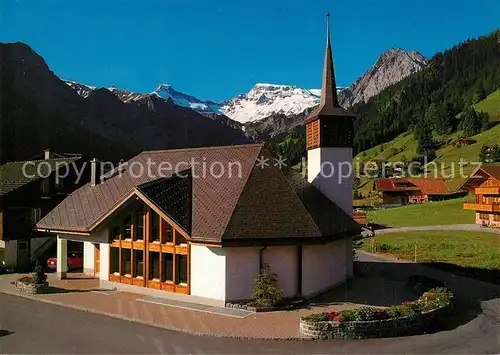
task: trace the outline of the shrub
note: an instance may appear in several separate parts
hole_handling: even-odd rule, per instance
[[[39,261],[37,261],[33,272],[32,273],[32,282],[36,284],[41,284],[45,282],[46,280],[46,276],[43,270],[43,266],[41,265]]]
[[[430,311],[450,305],[453,299],[453,295],[451,291],[445,287],[436,287],[423,294],[417,301],[411,302],[407,301],[399,305],[393,305],[386,309],[382,309],[371,307],[362,307],[355,309],[349,309],[338,312],[336,311],[313,314],[302,317],[303,320],[312,322],[329,321],[343,322],[362,321],[370,321],[401,318],[406,317],[414,317],[421,313]]]
[[[265,307],[274,307],[282,303],[283,303],[283,291],[281,288],[276,274],[271,272],[270,268],[268,264],[264,264],[258,276],[255,280],[252,292],[252,300],[255,305]]]
[[[340,314],[342,321],[348,322],[357,320],[357,313],[356,309],[348,309],[346,310],[342,310],[340,313]]]
[[[389,318],[393,319],[403,317],[412,317],[417,315],[417,308],[415,304],[411,303],[406,303],[408,304],[396,305],[390,306],[386,311],[388,315]]]
[[[444,287],[436,287],[431,289],[425,293],[423,294],[432,294],[438,297],[439,298],[451,301],[453,298],[453,294],[448,288]]]
[[[451,291],[445,287],[436,287],[426,292],[418,299],[416,303],[418,307],[420,312],[427,312],[436,309],[451,305],[453,299],[453,295]]]
[[[319,313],[315,314],[312,314],[305,316],[302,317],[302,320],[312,322],[330,321],[327,313]]]
[[[384,310],[376,308],[370,307],[362,307],[358,309],[357,310],[357,320],[360,321],[369,321],[387,319],[387,314]]]
[[[385,310],[371,307],[361,307],[361,308],[345,310],[341,311],[340,314],[341,321],[368,321],[388,319],[388,315]]]

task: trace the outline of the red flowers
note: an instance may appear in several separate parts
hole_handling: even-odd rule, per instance
[[[405,301],[401,303],[403,304],[401,305],[407,305],[411,303],[409,301]]]
[[[338,311],[332,311],[327,313],[328,320],[331,321],[341,322],[341,317]]]

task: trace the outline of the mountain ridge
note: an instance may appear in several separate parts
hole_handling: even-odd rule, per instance
[[[248,139],[240,129],[236,129],[224,124],[220,120],[210,119],[188,108],[175,105],[172,100],[165,100],[154,95],[148,95],[127,103],[123,102],[109,89],[78,86],[79,91],[74,89],[75,82],[71,85],[63,81],[50,70],[42,57],[25,44],[19,42],[6,44],[0,43],[0,59],[1,89],[0,102],[2,109],[1,122],[1,161],[23,160],[48,148],[54,151],[75,152],[110,160],[128,158],[142,150],[237,144],[248,143]]]
[[[218,117],[231,127],[260,126],[256,124],[251,124],[262,120],[272,120],[272,116],[279,116],[281,122],[284,117],[291,117],[291,121],[288,125],[292,127],[296,125],[296,118],[304,116],[304,112],[318,105],[320,100],[321,89],[306,89],[291,85],[264,83],[257,83],[246,93],[240,93],[233,98],[224,102],[218,102],[210,100],[202,100],[193,96],[177,90],[170,84],[161,84],[151,93],[136,93],[114,87],[106,88],[126,103],[144,98],[148,95],[155,95],[163,99],[171,99],[176,105],[188,107],[199,113],[209,117]],[[366,101],[387,87],[420,70],[427,64],[427,59],[417,51],[407,52],[399,48],[392,48],[380,55],[375,63],[369,68],[367,72],[347,88],[337,88],[339,95],[339,101],[342,106],[349,107]],[[65,82],[83,97],[87,97],[96,87],[71,81]],[[265,126],[270,127],[265,122]]]

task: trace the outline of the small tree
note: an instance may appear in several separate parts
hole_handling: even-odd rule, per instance
[[[358,261],[358,256],[357,251],[362,249],[364,245],[364,236],[360,233],[353,237],[352,250],[353,256],[353,260],[354,262]]]
[[[284,298],[282,289],[280,285],[276,274],[271,272],[270,266],[266,263],[262,267],[258,276],[255,280],[252,292],[252,298],[255,304],[259,306],[270,307],[276,306],[282,303]]]
[[[32,273],[32,277],[33,283],[38,284],[43,284],[46,280],[46,276],[44,272],[43,267],[37,259],[36,264],[34,270]]]
[[[489,162],[490,149],[487,145],[483,145],[480,151],[479,156],[480,161],[484,163]]]
[[[492,147],[491,156],[491,160],[494,162],[500,162],[500,145],[497,144]]]

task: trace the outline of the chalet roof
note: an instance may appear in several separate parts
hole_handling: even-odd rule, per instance
[[[421,189],[418,187],[411,183],[410,183],[408,179],[398,178],[400,179],[392,178],[377,178],[374,183],[376,190],[381,191],[417,191]]]
[[[500,180],[500,165],[484,165],[479,168],[485,172],[490,176],[495,179]]]
[[[321,97],[319,106],[305,119],[305,124],[315,120],[320,116],[346,116],[353,115],[339,105],[337,93],[333,59],[330,40],[330,22],[329,24],[330,15],[328,12],[327,17],[327,40],[324,61],[323,75],[322,80]]]
[[[458,189],[459,190],[470,190],[481,185],[484,181],[488,179],[488,176],[500,181],[500,165],[482,165],[475,170],[471,175],[471,176],[466,179]]]
[[[262,144],[155,151],[144,152],[131,159],[122,173],[94,186],[86,185],[75,191],[38,223],[36,228],[72,232],[89,232],[98,226],[98,222],[135,190],[139,191],[186,230],[194,241],[216,243],[249,239],[332,237],[359,232],[359,225],[326,197],[300,176],[273,166],[271,157]],[[190,178],[178,179],[174,169],[162,177],[142,175],[138,176],[130,171],[137,162],[146,165],[148,160],[157,166],[167,162],[173,167],[178,166],[190,171]],[[202,166],[224,166],[227,172],[221,176],[207,172],[204,176]],[[269,158],[267,167],[261,168],[258,161]],[[233,166],[230,174],[228,166]]]
[[[446,183],[443,179],[435,178],[380,178],[375,180],[375,188],[380,191],[422,191],[423,194],[430,195],[441,195],[448,194]]]
[[[71,164],[71,163],[80,159],[80,156],[72,156],[70,157],[34,160],[11,162],[4,164],[0,166],[0,196],[4,195],[26,184],[39,179],[43,176],[47,175],[51,172],[55,172],[58,167],[63,168],[57,164],[64,163]]]
[[[413,184],[420,188],[424,194],[429,195],[445,195],[449,193],[447,189],[446,183],[444,179],[436,178],[409,178],[408,180]]]

